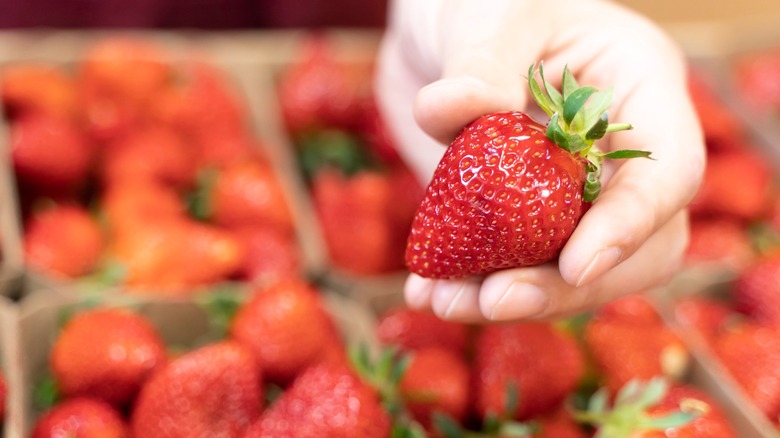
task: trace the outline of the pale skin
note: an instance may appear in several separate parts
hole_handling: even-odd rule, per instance
[[[700,183],[705,161],[703,137],[686,90],[686,61],[678,47],[658,26],[642,16],[606,0],[487,0],[397,0],[392,6],[389,26],[382,44],[376,87],[380,104],[397,139],[401,153],[426,185],[445,149],[461,128],[482,114],[509,110],[523,110],[545,122],[544,114],[533,109],[525,78],[529,66],[543,60],[546,78],[559,88],[563,67],[567,65],[581,84],[615,89],[609,122],[632,123],[633,130],[608,134],[597,146],[603,150],[632,149],[650,151],[654,160],[640,159],[606,162],[602,181],[604,188],[567,243],[556,262],[501,271],[483,277],[452,280],[432,280],[410,274],[404,292],[408,306],[431,310],[443,318],[471,322],[506,321],[557,317],[591,309],[625,294],[647,290],[666,281],[680,266],[688,238],[687,206]]]

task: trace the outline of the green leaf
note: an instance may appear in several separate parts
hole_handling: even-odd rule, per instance
[[[360,376],[368,380],[372,380],[372,371],[371,362],[367,346],[361,343],[362,344],[353,344],[348,349],[348,356],[353,367]]]
[[[598,121],[611,105],[613,96],[613,91],[610,87],[610,89],[599,91],[595,93],[590,97],[586,114],[583,124],[584,129],[589,129]]]
[[[593,394],[588,403],[588,411],[592,413],[602,413],[606,411],[608,406],[609,396],[607,392],[606,388],[601,388]]]
[[[602,113],[600,118],[592,126],[587,132],[585,138],[589,140],[596,140],[602,138],[606,133],[607,128],[609,124],[608,119],[607,113]],[[588,126],[586,122],[584,126]]]
[[[391,373],[389,377],[391,384],[397,385],[401,380],[408,369],[412,359],[410,355],[404,355],[395,361],[394,365],[391,370]]]
[[[185,196],[186,209],[190,216],[200,221],[206,221],[210,219],[213,213],[212,196],[213,189],[219,177],[219,171],[213,167],[207,167],[199,172],[197,176],[196,186],[194,190]]]
[[[505,406],[504,417],[508,418],[512,418],[517,411],[519,404],[519,391],[516,383],[509,380],[506,384],[505,402],[506,400]]]
[[[699,416],[700,414],[677,411],[659,418],[654,418],[644,421],[640,421],[638,427],[644,430],[654,429],[659,430],[678,428],[682,427],[688,424]]]
[[[36,407],[42,411],[48,410],[56,404],[60,398],[60,391],[55,378],[51,375],[47,375],[39,381],[35,386],[33,399]]]
[[[544,88],[550,99],[554,103],[554,108],[558,111],[562,108],[564,103],[563,98],[556,88],[550,83],[546,79],[544,75],[543,68],[543,64],[544,63],[540,62],[539,67],[539,73],[543,83]]]
[[[567,65],[566,67],[565,65],[564,70],[562,77],[562,87],[563,97],[564,101],[567,100],[569,95],[580,87]]]
[[[600,192],[601,188],[601,184],[597,176],[593,173],[588,173],[584,189],[583,196],[583,200],[586,202],[591,202],[595,200],[598,196]]]
[[[534,66],[533,64],[529,69],[528,78],[529,87],[532,95],[538,106],[551,117],[556,110],[555,104],[545,92],[541,88],[535,77]]]
[[[500,429],[499,434],[500,437],[510,437],[523,438],[530,437],[534,435],[538,432],[538,428],[534,425],[522,423],[514,422],[505,422]]]
[[[621,159],[640,158],[644,158],[653,159],[651,156],[651,152],[647,151],[637,150],[618,150],[603,154],[603,157],[613,159]]]
[[[584,106],[587,101],[597,90],[592,87],[583,87],[574,91],[563,103],[563,110],[564,120],[567,124],[571,124],[575,116]]]
[[[548,124],[546,132],[546,136],[557,145],[565,150],[569,151],[570,150],[567,137],[563,131],[559,124],[559,113],[555,112],[552,116]]]
[[[653,378],[640,388],[641,393],[637,403],[643,409],[656,405],[663,399],[667,392],[669,386],[667,382],[664,378]]]
[[[450,416],[444,413],[438,411],[433,413],[433,424],[436,431],[442,436],[446,438],[465,438],[466,434],[462,427]]]
[[[581,136],[577,135],[568,135],[564,134],[566,137],[567,144],[568,146],[568,150],[573,153],[582,151],[590,148],[592,144],[591,142],[584,140]]]

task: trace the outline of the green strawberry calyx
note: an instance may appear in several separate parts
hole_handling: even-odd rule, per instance
[[[633,380],[629,382],[618,392],[613,405],[609,407],[609,396],[604,388],[597,391],[590,399],[586,410],[573,413],[574,418],[581,423],[589,424],[598,428],[594,438],[631,438],[641,431],[662,430],[683,427],[706,412],[706,408],[692,399],[681,402],[680,409],[661,416],[649,414],[648,410],[659,404],[667,394],[669,387],[668,381],[662,377],[657,377],[647,381]]]
[[[650,152],[638,150],[619,150],[603,153],[594,144],[596,140],[601,139],[606,133],[633,129],[630,124],[611,124],[608,119],[607,110],[612,102],[613,92],[611,88],[602,91],[590,86],[580,86],[569,69],[565,66],[562,78],[562,88],[560,92],[545,79],[541,61],[538,68],[541,85],[536,78],[536,64],[529,66],[528,83],[533,97],[539,107],[550,117],[546,133],[547,138],[563,149],[573,154],[577,154],[586,159],[587,174],[583,196],[584,201],[590,202],[596,199],[602,189],[600,180],[603,158],[620,159],[644,157],[650,159]]]

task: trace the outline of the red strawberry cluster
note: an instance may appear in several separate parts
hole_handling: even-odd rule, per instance
[[[10,126],[11,156],[18,184],[24,222],[24,248],[27,265],[39,273],[61,279],[89,278],[140,288],[175,291],[225,280],[261,281],[297,273],[301,268],[291,212],[284,190],[261,146],[249,128],[246,109],[231,79],[207,59],[195,54],[176,61],[159,43],[118,37],[102,40],[87,49],[82,59],[71,66],[31,63],[8,65],[1,74],[0,91]]]
[[[758,112],[764,114],[770,113],[775,117],[780,109],[780,45],[748,52],[736,58],[734,62],[733,80],[735,87],[742,98]]]
[[[393,141],[376,106],[371,89],[372,66],[340,59],[338,50],[323,36],[313,36],[305,42],[300,58],[280,73],[278,80],[278,99],[285,124],[293,142],[300,167],[306,178],[319,223],[333,268],[348,274],[362,276],[385,274],[402,270],[404,266],[403,253],[413,214],[422,197],[422,188],[397,154]]]
[[[189,350],[175,352],[163,343],[161,331],[147,317],[126,308],[95,308],[81,311],[67,320],[56,337],[50,355],[50,368],[58,393],[53,405],[38,417],[31,435],[35,438],[59,436],[144,437],[348,437],[386,437],[390,436],[391,418],[381,403],[378,390],[368,384],[348,365],[344,343],[318,289],[300,280],[287,279],[251,291],[247,297],[235,302],[237,310],[230,318],[225,338],[212,339]]]
[[[443,321],[428,313],[407,308],[394,308],[380,314],[377,336],[384,345],[393,346],[410,359],[400,382],[400,396],[409,414],[432,436],[461,436],[466,430],[474,436],[516,436],[555,437],[620,436],[662,437],[666,436],[727,438],[737,436],[716,401],[703,391],[684,382],[689,356],[685,345],[665,324],[647,298],[638,295],[624,298],[604,306],[592,315],[558,322],[523,322],[479,327]],[[696,400],[702,411],[675,425],[673,413],[680,414],[682,400]],[[576,400],[593,396],[590,405],[580,405]],[[644,391],[661,391],[650,398]],[[610,400],[616,403],[608,409]]]

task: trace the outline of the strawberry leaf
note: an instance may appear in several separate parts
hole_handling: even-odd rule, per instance
[[[466,438],[466,434],[461,425],[448,415],[438,411],[433,413],[432,419],[435,430],[444,438]]]
[[[576,90],[580,88],[578,83],[569,69],[566,65],[562,76],[562,89],[563,97],[564,101],[568,99],[569,95]]]
[[[529,66],[528,78],[528,82],[531,93],[538,106],[549,116],[552,117],[556,110],[555,104],[545,92],[541,88],[539,84],[535,78],[534,65]]]
[[[570,151],[568,140],[566,135],[558,123],[559,119],[559,113],[555,112],[552,116],[547,128],[546,133],[547,138],[554,142],[557,145],[565,150]]]
[[[637,150],[618,150],[603,154],[603,157],[614,159],[642,158],[647,158],[652,159],[651,152],[647,151]]]
[[[601,184],[599,178],[597,174],[590,171],[587,175],[583,195],[583,200],[586,202],[591,202],[595,200],[598,196],[600,192],[601,188]]]
[[[564,101],[563,108],[563,112],[564,120],[567,124],[571,124],[575,116],[584,106],[587,101],[597,90],[592,87],[584,87],[578,89],[571,93],[569,97]]]
[[[585,136],[586,140],[596,140],[602,138],[606,133],[608,125],[609,125],[607,113],[602,113],[599,119],[592,126],[587,132]],[[587,126],[587,121],[584,125]]]
[[[606,112],[612,102],[613,95],[613,91],[610,87],[610,89],[599,91],[593,94],[589,100],[589,107],[583,125],[585,129],[588,129],[594,125]]]
[[[556,110],[562,109],[564,101],[563,98],[556,88],[550,83],[546,79],[544,75],[543,67],[543,63],[540,62],[539,67],[539,72],[545,91],[553,103]]]

